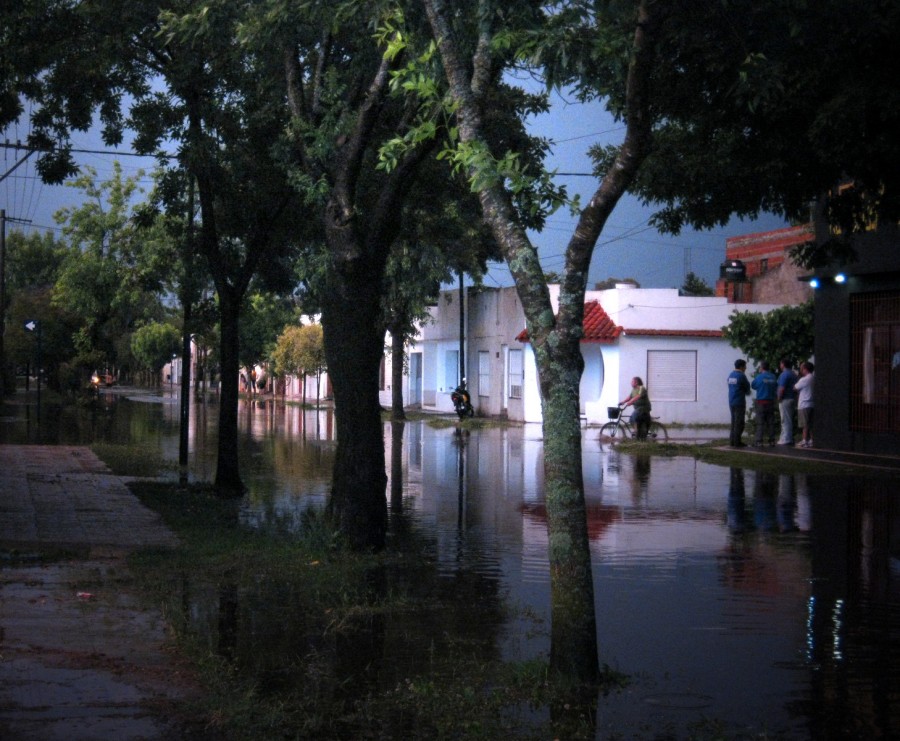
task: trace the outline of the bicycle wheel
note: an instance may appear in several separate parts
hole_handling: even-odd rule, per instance
[[[609,422],[603,425],[600,430],[600,440],[601,444],[628,439],[632,434],[626,422],[621,421],[619,422]]]
[[[656,421],[651,421],[648,430],[648,439],[658,442],[668,442],[668,432],[664,425]]]

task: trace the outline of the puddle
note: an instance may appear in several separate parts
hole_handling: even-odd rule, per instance
[[[731,737],[765,734],[773,738],[889,738],[900,733],[900,640],[900,509],[891,478],[767,474],[712,466],[691,459],[627,455],[592,444],[588,428],[583,459],[601,662],[633,677],[628,689],[600,698],[598,736],[651,737],[657,732],[685,738],[694,724],[713,721]],[[440,595],[442,611],[364,622],[339,640],[323,644],[288,583],[265,581],[254,588],[186,583],[179,597],[186,618],[214,649],[244,670],[256,672],[271,691],[302,690],[312,672],[338,684],[342,676],[350,693],[399,681],[423,662],[449,660],[465,645],[476,655],[522,660],[547,655],[549,589],[545,506],[539,430],[533,426],[475,430],[464,436],[411,421],[397,436],[385,425],[390,510],[426,542],[430,575],[418,585]],[[275,405],[241,407],[242,465],[249,491],[240,515],[247,526],[295,528],[306,508],[322,506],[327,498],[333,454],[333,422],[328,415]],[[142,439],[177,459],[177,407],[163,399],[155,403],[116,403],[77,428],[79,437]],[[192,409],[192,478],[213,478],[215,406]],[[387,588],[402,574],[381,575]],[[320,663],[297,663],[296,657],[311,655]]]

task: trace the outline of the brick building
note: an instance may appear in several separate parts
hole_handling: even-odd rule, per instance
[[[812,298],[812,290],[807,283],[797,279],[805,273],[790,260],[789,253],[792,248],[813,240],[815,232],[811,223],[774,230],[735,237],[726,239],[726,262],[719,280],[716,284],[716,295],[727,298],[729,303],[800,304]],[[743,279],[733,280],[726,277],[726,265],[729,273],[735,274],[739,272]]]

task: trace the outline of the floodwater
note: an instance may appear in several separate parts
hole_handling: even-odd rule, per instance
[[[781,475],[707,465],[686,457],[635,456],[600,447],[593,429],[585,430],[584,467],[601,662],[630,676],[627,688],[599,698],[597,738],[689,738],[716,727],[724,738],[900,738],[900,514],[895,479],[875,476]],[[385,427],[389,503],[428,538],[439,577],[458,585],[462,627],[468,604],[490,604],[493,623],[459,628],[480,634],[486,652],[512,660],[548,654],[549,583],[539,427],[532,426],[460,431],[413,422]],[[247,524],[292,526],[306,508],[325,504],[334,452],[332,415],[270,402],[241,403],[242,469],[248,489],[242,515]],[[88,413],[49,412],[40,426],[28,419],[0,419],[0,442],[143,442],[178,460],[178,404],[173,396],[121,390],[102,394],[101,404]],[[207,481],[214,475],[216,406],[208,403],[191,408],[192,450],[190,476]],[[271,637],[275,651],[285,651],[285,605],[267,619],[261,594],[252,630]],[[417,659],[414,645],[434,646],[427,621],[402,625],[410,664]],[[230,635],[231,650],[250,642]]]

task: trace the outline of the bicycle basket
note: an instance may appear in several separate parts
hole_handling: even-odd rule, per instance
[[[618,419],[620,412],[620,407],[608,407],[608,415],[609,419]]]

